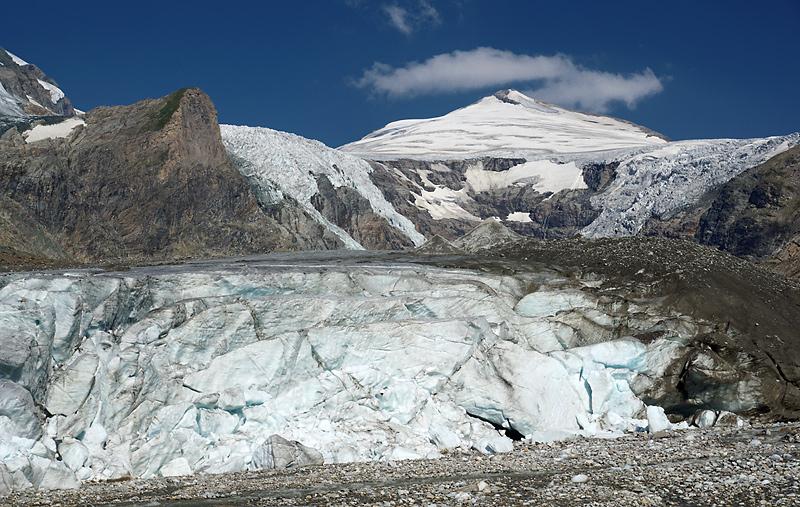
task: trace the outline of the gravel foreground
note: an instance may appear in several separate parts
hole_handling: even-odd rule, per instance
[[[0,500],[0,504],[12,506],[33,505],[85,506],[90,505],[208,506],[347,505],[505,505],[686,506],[761,505],[780,506],[800,505],[800,424],[777,424],[734,429],[689,430],[652,435],[640,434],[613,439],[581,439],[540,444],[519,442],[513,453],[489,456],[462,452],[447,454],[442,459],[312,466],[294,469],[111,482],[86,483],[80,490],[19,492]]]

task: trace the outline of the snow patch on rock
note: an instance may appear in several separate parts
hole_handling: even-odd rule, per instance
[[[505,220],[508,221],[523,223],[531,223],[532,221],[530,216],[530,212],[513,212],[509,213]]]
[[[14,62],[15,63],[20,66],[25,66],[30,64],[7,50],[5,50],[5,51]]]
[[[465,175],[467,183],[474,192],[482,192],[529,184],[539,193],[554,193],[567,189],[578,189],[587,188],[583,178],[582,170],[573,162],[565,163],[558,163],[547,160],[536,160],[514,166],[505,171],[486,171],[479,167],[471,167],[467,169]]]
[[[53,104],[57,104],[60,100],[64,98],[65,96],[64,92],[59,88],[51,83],[48,82],[41,79],[38,79],[39,84],[46,90],[49,92],[51,101]]]
[[[23,133],[26,142],[31,143],[47,139],[55,139],[68,137],[76,127],[85,125],[85,120],[76,117],[66,119],[61,122],[49,125],[37,125],[30,130]]]

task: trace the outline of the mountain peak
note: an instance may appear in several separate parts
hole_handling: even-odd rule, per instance
[[[0,48],[0,116],[22,117],[37,116],[75,116],[75,111],[71,103],[62,90],[58,87],[56,82],[35,65],[29,63],[7,50]]]
[[[485,219],[473,229],[460,238],[452,244],[457,248],[467,252],[474,253],[496,247],[499,245],[520,240],[522,237],[505,226],[498,220],[493,219]]]
[[[523,106],[524,108],[535,110],[541,113],[546,113],[551,114],[569,110],[541,101],[533,97],[527,95],[515,89],[504,89],[494,93],[491,97],[507,104]]]
[[[472,104],[436,118],[395,121],[355,142],[342,146],[342,150],[372,160],[412,159],[425,160],[448,160],[478,158],[489,156],[504,158],[540,158],[557,154],[594,152],[650,146],[664,143],[666,139],[647,128],[619,119],[573,111],[540,101],[514,89],[502,89]]]
[[[539,102],[534,98],[530,97],[517,90],[513,89],[503,89],[494,93],[492,96],[504,102],[519,104],[528,101]]]

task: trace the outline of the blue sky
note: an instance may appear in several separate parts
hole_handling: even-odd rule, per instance
[[[675,139],[715,137],[754,137],[800,131],[800,36],[800,3],[795,0],[642,2],[638,1],[370,0],[179,2],[132,2],[6,2],[1,45],[43,69],[56,80],[79,108],[130,103],[146,97],[161,96],[183,86],[199,86],[212,97],[224,123],[266,126],[292,132],[336,146],[358,138],[392,120],[436,116],[469,103],[496,90],[509,87],[531,91],[547,99],[581,109],[603,111],[647,126]]]

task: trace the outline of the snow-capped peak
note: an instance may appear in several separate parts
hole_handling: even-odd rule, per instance
[[[395,121],[359,140],[341,147],[345,151],[370,159],[383,160],[406,158],[429,160],[464,159],[487,156],[537,158],[551,154],[589,152],[657,145],[666,142],[663,137],[645,128],[626,121],[610,117],[577,112],[542,102],[513,89],[506,89],[481,99],[470,105],[436,118]]]
[[[74,116],[75,112],[70,101],[52,79],[36,66],[29,63],[7,50],[0,48],[0,97],[0,116],[24,117],[29,116],[62,116],[69,117]]]
[[[6,50],[6,52],[13,61],[19,66],[26,66],[30,64],[14,54]]]

